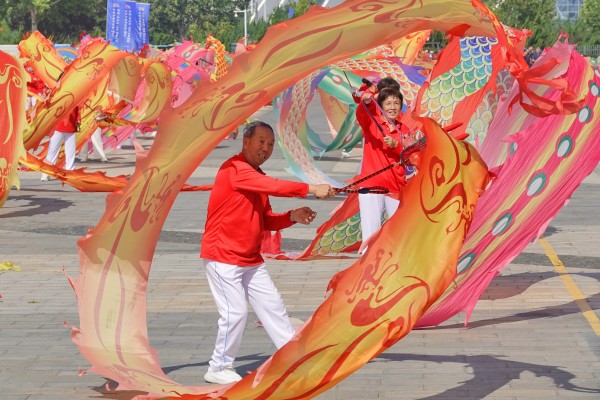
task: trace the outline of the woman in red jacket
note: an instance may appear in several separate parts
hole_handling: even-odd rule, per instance
[[[377,95],[377,103],[379,107],[375,104],[373,94],[366,91],[356,112],[357,120],[363,130],[364,145],[361,172],[357,178],[363,178],[392,164],[399,161],[402,148],[400,144],[402,134],[410,134],[409,129],[400,122],[403,97],[399,90],[391,87],[382,89]],[[381,227],[382,215],[385,210],[388,218],[392,216],[398,208],[400,191],[406,182],[404,169],[400,164],[363,182],[363,187],[381,186],[389,190],[389,194],[365,193],[359,193],[359,204],[361,220],[362,239],[365,243]]]

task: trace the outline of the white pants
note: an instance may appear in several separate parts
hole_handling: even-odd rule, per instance
[[[364,242],[380,229],[382,225],[381,221],[383,212],[385,210],[389,219],[399,207],[399,201],[383,194],[366,193],[368,194],[358,194],[359,206],[361,222],[362,240]]]
[[[61,146],[64,141],[65,147],[65,170],[73,170],[74,168],[76,151],[76,133],[68,133],[57,131],[54,132],[50,140],[48,151],[45,161],[50,164],[54,165],[58,157]]]
[[[102,136],[101,138],[102,129],[98,126],[91,136],[91,140],[93,148],[93,154],[95,158],[99,158],[102,160],[106,160],[106,156],[103,149]],[[81,149],[79,154],[79,158],[83,161],[87,161],[88,157],[88,144],[86,143]]]
[[[37,102],[37,98],[34,96],[28,96],[26,106],[26,110],[28,110],[34,108]]]
[[[242,267],[204,259],[208,282],[220,315],[217,337],[214,351],[209,363],[212,371],[219,371],[233,364],[240,346],[247,318],[249,303],[258,317],[267,333],[277,348],[282,347],[291,339],[295,332],[291,324],[282,299],[272,281],[264,263],[254,267]]]
[[[129,136],[129,140],[130,146],[134,147],[134,140],[137,140],[137,135],[138,129],[134,129]],[[117,147],[117,149],[121,149],[123,145],[124,139]]]

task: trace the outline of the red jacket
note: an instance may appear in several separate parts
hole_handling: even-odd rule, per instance
[[[397,128],[393,130],[383,121],[388,119],[381,116],[373,100],[367,105],[362,101],[358,106],[356,112],[357,121],[361,126],[363,131],[364,143],[361,171],[357,178],[363,178],[400,160],[401,145],[395,148],[387,147],[383,141],[383,135],[377,126],[376,122],[381,126],[385,134],[392,137],[401,143],[401,133],[410,133],[408,128],[398,120],[394,121]],[[363,187],[374,186],[382,186],[388,188],[391,194],[398,194],[406,183],[404,167],[398,165],[365,181],[359,185]]]
[[[41,95],[45,92],[46,88],[46,86],[43,81],[38,78],[34,76],[32,76],[32,80],[29,82],[27,84],[28,91],[34,94]]]
[[[255,170],[241,153],[227,160],[218,171],[209,200],[206,224],[201,243],[201,257],[224,263],[242,266],[255,266],[264,262],[260,253],[262,233],[267,230],[272,231],[284,229],[294,224],[290,218],[290,211],[278,215],[272,211],[268,196],[287,197],[305,197],[308,193],[308,185],[304,183],[285,181],[266,176],[262,170]]]
[[[79,107],[75,107],[69,115],[59,121],[55,127],[55,130],[66,133],[73,133],[77,132],[77,130],[79,119]]]

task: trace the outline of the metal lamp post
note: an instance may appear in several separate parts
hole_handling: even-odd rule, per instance
[[[247,46],[247,40],[248,36],[247,31],[247,13],[251,10],[246,9],[242,10],[237,10],[237,8],[234,12],[235,16],[238,16],[238,13],[243,13],[244,15],[244,45]]]

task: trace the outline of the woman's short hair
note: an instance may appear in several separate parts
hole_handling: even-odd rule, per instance
[[[394,88],[398,90],[399,92],[400,88],[400,85],[398,81],[393,78],[389,77],[383,77],[377,84],[377,88],[379,92],[385,88]]]
[[[254,121],[249,123],[244,127],[243,134],[243,138],[248,138],[252,137],[256,130],[256,128],[260,126],[269,129],[274,135],[274,131],[272,127],[268,124],[262,121]]]
[[[377,97],[377,101],[380,106],[381,106],[386,99],[390,97],[395,97],[399,99],[400,101],[400,107],[402,107],[403,103],[403,96],[400,91],[396,89],[391,87],[386,87],[388,88],[384,88],[378,93]]]

